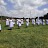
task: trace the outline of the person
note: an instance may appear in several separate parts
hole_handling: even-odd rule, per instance
[[[43,25],[45,25],[45,19],[43,19],[42,24]]]
[[[42,24],[42,20],[40,18],[40,24]]]
[[[1,19],[0,21],[0,33],[1,31]]]
[[[19,17],[18,22],[18,29],[20,29],[21,25],[21,19]]]
[[[32,24],[34,27],[35,23],[35,19],[32,19]]]
[[[13,23],[15,26],[15,19],[13,19]]]
[[[12,18],[13,26],[14,28],[15,23],[15,19]]]
[[[37,24],[39,27],[40,23],[40,20],[38,19]]]
[[[11,18],[10,17],[10,22],[9,26],[11,30],[13,30],[11,29],[15,26],[13,26],[13,22]]]
[[[21,19],[21,23],[23,26],[23,19]]]
[[[48,25],[48,19],[46,19],[46,25]]]
[[[26,27],[30,26],[29,25],[29,20],[30,19],[26,18]]]
[[[12,17],[12,21],[13,25],[12,27],[14,27],[14,19]]]
[[[10,19],[6,18],[6,26],[9,26],[9,20]]]

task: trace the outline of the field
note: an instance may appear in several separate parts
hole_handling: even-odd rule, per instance
[[[15,27],[11,30],[6,30],[10,28],[5,26],[5,22],[1,22],[2,26],[2,31],[0,33],[0,48],[48,48],[48,25],[42,26],[43,25],[37,26],[36,24],[33,28],[33,24],[32,26],[31,21],[29,26],[30,27],[26,28],[25,23],[25,21],[23,26],[22,24],[22,26],[19,30],[17,24],[15,24]]]

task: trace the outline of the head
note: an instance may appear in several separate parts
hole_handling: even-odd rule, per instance
[[[6,19],[8,19],[7,17]]]

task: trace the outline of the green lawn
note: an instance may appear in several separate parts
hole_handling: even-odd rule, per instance
[[[2,31],[0,33],[0,48],[48,48],[48,25],[42,26],[43,25],[37,26],[36,24],[33,28],[33,24],[32,26],[31,21],[29,27],[27,29],[24,22],[24,26],[23,24],[22,26],[19,30],[17,25],[14,25],[16,26],[12,29],[14,30],[6,30],[10,28],[9,27],[5,27],[5,22],[0,23],[2,24]]]

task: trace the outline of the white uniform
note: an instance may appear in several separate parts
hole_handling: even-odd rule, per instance
[[[40,25],[40,20],[38,20],[37,23],[37,25]]]
[[[13,18],[12,20],[13,24],[15,24],[15,20]]]
[[[42,20],[40,18],[40,24],[42,24]]]
[[[46,24],[48,24],[48,19],[46,19]]]
[[[21,26],[21,19],[18,19],[18,26]]]
[[[26,19],[26,26],[29,26],[29,19]]]
[[[9,25],[9,19],[6,19],[6,25]]]
[[[23,24],[23,19],[21,19],[21,24]]]
[[[18,18],[17,20],[17,26],[18,24]]]
[[[1,29],[1,23],[0,25],[0,31]]]
[[[1,19],[0,21],[0,31],[1,29]]]
[[[10,26],[9,24],[10,28],[14,27],[12,20],[11,18],[10,22]]]
[[[43,19],[42,25],[45,25],[45,20]]]
[[[32,19],[32,24],[35,25],[35,19]]]

